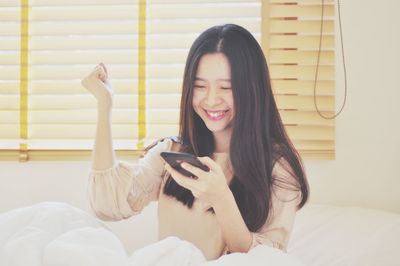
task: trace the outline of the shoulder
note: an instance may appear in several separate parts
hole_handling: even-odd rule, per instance
[[[303,171],[301,162],[296,151],[284,144],[274,143],[272,149],[272,158],[271,162],[272,170],[272,178],[284,178],[288,180],[298,180],[299,176],[299,171]]]
[[[292,167],[289,163],[286,158],[282,157],[275,159],[272,166],[272,177],[275,178],[284,178],[288,180],[295,179],[296,179],[296,175]]]
[[[280,155],[275,157],[272,164],[272,188],[273,196],[277,199],[283,202],[290,202],[294,201],[298,204],[301,197],[301,191],[302,191],[300,182],[299,177],[295,170],[286,157]]]
[[[179,146],[183,144],[183,141],[177,136],[171,136],[169,137],[163,138],[155,141],[149,145],[143,150],[142,157],[149,153],[151,153],[155,152],[159,153],[163,151],[175,151],[179,149]]]

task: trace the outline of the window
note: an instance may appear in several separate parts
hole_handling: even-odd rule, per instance
[[[181,85],[185,60],[191,44],[204,29],[217,24],[236,23],[250,30],[263,47],[268,58],[279,109],[291,137],[302,154],[306,156],[332,158],[334,154],[334,122],[324,120],[318,116],[313,105],[312,93],[319,39],[320,12],[321,6],[318,1],[295,1],[225,0],[216,2],[196,0],[177,0],[173,1],[153,0],[144,1],[124,0],[5,0],[0,3],[0,19],[5,27],[0,27],[0,54],[2,58],[0,68],[0,159],[76,159],[88,157],[94,144],[96,117],[96,100],[80,84],[80,80],[99,62],[103,62],[108,66],[115,90],[113,114],[113,131],[114,147],[119,155],[134,156],[137,149],[158,138],[177,134]],[[325,23],[318,86],[318,105],[324,112],[331,113],[334,109],[334,63],[333,2],[327,2]]]

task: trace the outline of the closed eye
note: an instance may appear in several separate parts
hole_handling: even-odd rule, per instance
[[[194,85],[194,88],[205,88],[205,86],[198,85]]]

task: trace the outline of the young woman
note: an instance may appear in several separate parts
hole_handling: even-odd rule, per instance
[[[201,250],[207,259],[213,259],[230,252],[245,252],[262,243],[279,249],[286,250],[297,210],[304,205],[308,197],[308,185],[299,156],[285,132],[272,92],[267,64],[261,48],[253,36],[245,29],[237,25],[229,24],[210,28],[197,38],[190,49],[184,72],[181,105],[179,138],[164,138],[148,149],[146,154],[136,165],[116,160],[111,137],[112,88],[104,64],[99,64],[81,83],[98,99],[98,121],[91,173],[89,180],[89,193],[91,205],[97,216],[105,220],[121,220],[138,213],[151,201],[158,200],[159,240],[169,236],[175,236],[193,243]],[[160,156],[160,152],[173,150],[193,153],[211,170],[207,172],[186,163],[181,166],[192,173],[197,179],[185,177],[166,164]]]

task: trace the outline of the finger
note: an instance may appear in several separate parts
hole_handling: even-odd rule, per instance
[[[98,77],[102,70],[102,69],[98,64],[94,69],[89,75],[90,76]]]
[[[209,157],[198,157],[198,158],[200,161],[201,162],[210,168],[211,171],[215,171],[219,169],[219,165],[212,159]]]
[[[203,171],[203,170],[188,163],[183,162],[182,164],[181,162],[181,167],[186,170],[193,174],[194,175],[200,178],[204,175],[205,171]]]
[[[186,189],[192,190],[194,185],[193,182],[195,182],[194,179],[192,179],[183,175],[176,170],[171,167],[170,165],[166,164],[165,169],[170,173],[172,177],[177,183],[183,187],[188,188]]]
[[[108,72],[106,67],[104,63],[102,62],[100,63],[100,67],[101,65],[104,70],[107,76],[108,74]]]
[[[99,67],[99,69],[96,76],[102,81],[105,82],[107,79],[107,75],[102,67]]]
[[[108,71],[104,63],[101,63],[99,64],[102,69],[103,70],[105,75],[105,79],[108,79]]]

